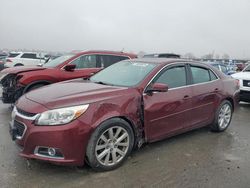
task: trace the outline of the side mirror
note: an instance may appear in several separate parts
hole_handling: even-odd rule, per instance
[[[154,83],[152,86],[147,89],[147,92],[151,92],[149,93],[156,92],[167,92],[168,90],[168,85],[167,84],[159,83]]]
[[[64,70],[67,71],[73,71],[76,67],[76,65],[74,64],[69,64],[65,66],[64,65]]]

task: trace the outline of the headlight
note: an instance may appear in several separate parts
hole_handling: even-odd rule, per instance
[[[87,110],[89,105],[87,103],[86,105],[82,105],[78,106],[69,107],[57,109],[46,111],[40,114],[37,119],[35,123],[37,125],[59,125],[66,124],[76,119],[80,116]]]

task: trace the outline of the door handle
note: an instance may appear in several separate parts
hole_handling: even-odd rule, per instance
[[[214,91],[217,92],[220,90],[217,88],[215,88]]]
[[[185,100],[190,98],[189,95],[185,95],[183,99]]]

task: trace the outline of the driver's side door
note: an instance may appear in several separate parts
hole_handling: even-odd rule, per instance
[[[166,68],[161,71],[149,85],[145,92],[143,96],[144,106],[144,117],[145,133],[148,141],[154,141],[159,140],[170,135],[175,134],[181,129],[188,127],[190,121],[188,121],[188,113],[190,112],[192,103],[191,104],[192,94],[191,90],[188,85],[187,67],[183,64],[179,64]],[[162,83],[167,84],[169,88],[167,92],[159,92],[147,93],[147,89],[150,89],[150,85],[154,83]]]
[[[79,78],[88,78],[94,74],[102,69],[103,68],[97,67],[97,55],[93,54],[90,55],[83,55],[77,58],[70,63],[76,65],[75,69],[71,71],[67,71],[63,69],[61,70],[63,75],[63,77],[65,80]]]

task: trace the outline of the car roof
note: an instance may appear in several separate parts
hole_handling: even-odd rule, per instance
[[[216,65],[222,65],[226,66],[226,65],[220,62],[204,62],[205,64]]]
[[[168,58],[178,58],[182,57],[178,54],[170,53],[154,53],[150,54],[146,54],[142,57],[147,58],[147,57],[151,58],[148,56],[152,56],[152,58],[165,58],[163,57]]]
[[[73,50],[74,55],[75,54],[81,55],[91,53],[95,54],[95,53],[97,54],[102,53],[100,54],[113,55],[126,56],[133,57],[133,58],[137,57],[137,55],[132,53],[127,53],[120,51],[116,51],[100,50],[89,50],[85,51],[76,51],[74,52]]]
[[[130,60],[131,61],[144,63],[159,64],[169,64],[175,62],[186,62],[199,63],[199,64],[201,63],[196,61],[184,59],[172,58],[139,58]],[[126,61],[128,61],[127,59]]]

